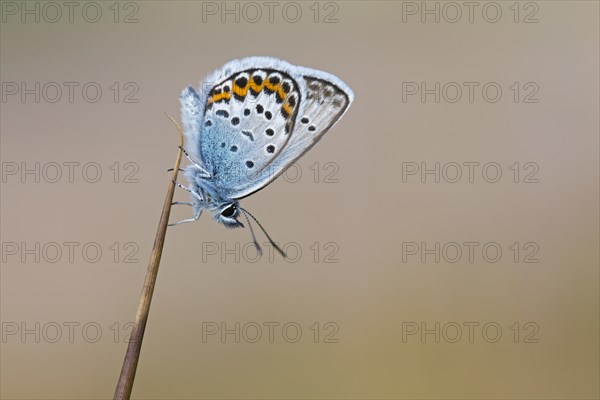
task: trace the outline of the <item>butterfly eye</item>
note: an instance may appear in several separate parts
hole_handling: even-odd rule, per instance
[[[236,212],[236,208],[235,205],[231,204],[222,210],[220,214],[221,214],[221,216],[228,218],[230,218],[234,216]]]

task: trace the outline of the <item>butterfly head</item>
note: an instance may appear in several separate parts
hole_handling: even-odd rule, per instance
[[[272,246],[285,258],[286,256],[285,252],[275,243],[257,219],[249,212],[240,206],[238,202],[234,200],[229,200],[221,203],[214,210],[214,218],[225,225],[226,227],[231,228],[244,227],[244,225],[237,219],[240,214],[243,214],[248,224],[252,236],[252,240],[259,254],[262,254],[262,250],[260,245],[256,239],[252,225],[248,216],[255,220],[256,222],[263,231],[267,237]]]
[[[236,219],[239,217],[240,213],[239,203],[235,201],[228,201],[221,204],[214,209],[214,217],[217,221],[222,223],[229,228],[233,228],[244,227],[244,225]]]

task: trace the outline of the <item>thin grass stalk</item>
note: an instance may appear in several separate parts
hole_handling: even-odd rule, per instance
[[[130,399],[141,350],[142,343],[147,322],[152,298],[155,286],[161,258],[164,245],[171,207],[173,200],[175,185],[182,157],[183,139],[182,129],[173,118],[167,115],[176,126],[179,134],[179,149],[173,171],[172,178],[169,184],[160,219],[142,291],[139,305],[137,311],[134,326],[132,331],[114,396],[114,400],[126,400]]]

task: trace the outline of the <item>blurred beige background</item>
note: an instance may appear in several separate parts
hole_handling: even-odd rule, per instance
[[[77,3],[70,23],[67,6],[32,2],[2,2],[1,51],[2,264],[1,269],[1,397],[8,399],[111,399],[120,370],[154,235],[176,150],[177,134],[163,112],[179,117],[178,93],[231,59],[254,55],[269,55],[336,74],[355,91],[356,101],[341,122],[298,163],[297,170],[242,202],[290,252],[301,250],[294,264],[268,254],[255,263],[248,230],[226,230],[204,215],[201,220],[169,231],[133,394],[139,399],[258,398],[599,398],[598,120],[599,6],[594,1],[476,2],[471,17],[463,3],[367,1],[243,3],[160,1]],[[439,104],[432,94],[408,94],[416,88],[434,89],[439,81]],[[421,167],[433,169],[439,163],[440,183],[432,173],[421,178]],[[189,218],[189,209],[174,209],[172,219]],[[420,7],[439,11],[439,22]],[[498,166],[503,174],[496,183],[490,183]],[[453,184],[457,163],[464,175]],[[498,101],[491,102],[497,86],[503,91]],[[468,181],[468,165],[474,165],[473,183]],[[462,97],[453,103],[456,87],[462,87]],[[467,251],[475,241],[472,263]],[[468,86],[474,87],[472,103],[468,97]],[[177,199],[187,201],[186,193],[177,192]],[[481,167],[490,163],[484,180]]]

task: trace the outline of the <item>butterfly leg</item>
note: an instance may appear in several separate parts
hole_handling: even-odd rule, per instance
[[[192,202],[172,202],[172,205],[186,205],[193,206]]]
[[[208,178],[212,176],[194,160],[191,157],[188,153],[183,147],[179,146],[179,147],[185,155],[188,160],[202,173],[201,177],[202,177]]]
[[[193,218],[191,218],[179,221],[174,223],[168,224],[168,226],[174,226],[179,225],[185,223],[193,222],[197,221],[200,217],[202,210],[203,209],[198,209]]]
[[[175,181],[174,180],[175,185],[189,192],[200,201],[204,201],[203,197],[198,193]]]

